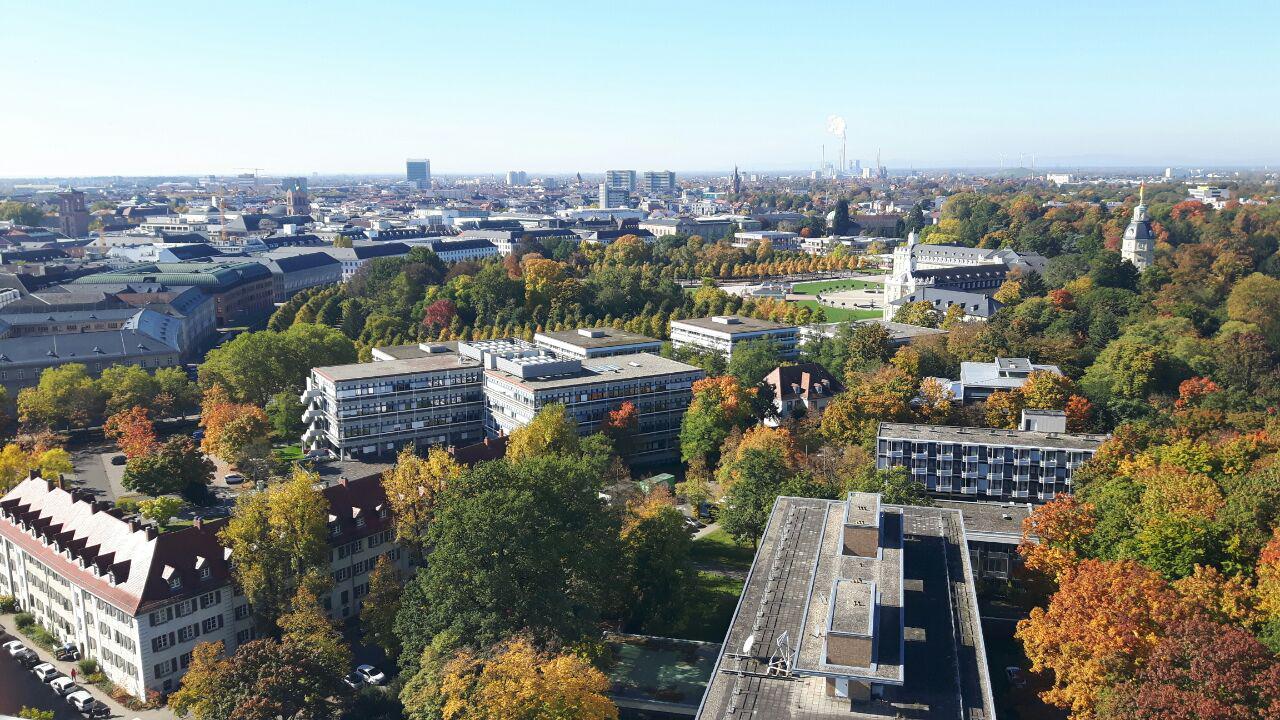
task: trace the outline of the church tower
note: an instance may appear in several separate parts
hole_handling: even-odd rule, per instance
[[[1140,185],[1140,201],[1133,213],[1133,218],[1124,232],[1121,250],[1122,258],[1129,261],[1140,271],[1144,270],[1154,262],[1154,246],[1155,240],[1145,203],[1145,185]]]

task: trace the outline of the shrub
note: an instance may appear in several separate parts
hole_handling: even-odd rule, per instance
[[[29,634],[32,641],[47,650],[52,650],[57,642],[55,637],[43,627],[36,625],[30,629]]]
[[[8,614],[16,612],[17,608],[16,598],[6,595],[0,595],[0,613]]]
[[[89,658],[85,658],[78,661],[77,665],[81,675],[89,676],[100,672],[99,664],[95,659]]]
[[[115,506],[127,514],[137,514],[140,509],[140,500],[133,498],[121,498],[115,501]]]
[[[28,628],[35,624],[34,616],[30,613],[26,612],[22,612],[15,615],[14,621],[18,629],[26,632]]]

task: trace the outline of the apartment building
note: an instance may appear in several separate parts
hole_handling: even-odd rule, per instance
[[[226,520],[197,521],[191,526],[159,534],[156,529],[91,496],[31,475],[0,500],[0,595],[10,595],[60,642],[74,643],[85,657],[96,659],[109,680],[136,697],[174,691],[190,664],[192,649],[200,642],[223,642],[229,652],[256,636],[248,602],[231,584],[230,555],[217,536]],[[402,571],[410,570],[406,556],[394,542],[393,521],[378,474],[354,480],[342,480],[321,490],[330,507],[328,521],[332,591],[322,602],[334,619],[357,616],[368,589],[368,575],[384,554]]]
[[[375,362],[313,368],[301,400],[306,409],[302,418],[308,426],[301,442],[310,449],[328,449],[344,458],[369,459],[391,457],[406,445],[466,445],[482,441],[484,406],[480,361],[457,354],[457,343],[428,343],[375,350]]]
[[[770,321],[738,316],[715,316],[704,318],[698,318],[670,321],[671,342],[675,348],[691,347],[722,354],[728,360],[731,356],[734,348],[745,342],[766,339],[772,339],[779,345],[782,359],[793,359],[798,356],[799,330],[796,326],[784,325]]]
[[[943,497],[1011,501],[1049,501],[1061,493],[1071,492],[1074,473],[1094,455],[1107,435],[1065,433],[1065,418],[1056,423],[1045,417],[1029,417],[1024,415],[1022,429],[977,428],[893,423],[881,423],[877,435],[877,468],[907,467],[915,480],[924,484],[928,491]]]
[[[678,437],[682,418],[692,398],[692,384],[706,375],[700,368],[649,353],[638,353],[587,360],[561,355],[516,339],[459,343],[459,354],[479,361],[484,367],[485,422],[488,435],[503,436],[529,423],[544,406],[555,403],[563,404],[583,435],[598,431],[610,412],[627,402],[633,403],[639,412],[638,438],[631,462],[646,463],[679,457]]]

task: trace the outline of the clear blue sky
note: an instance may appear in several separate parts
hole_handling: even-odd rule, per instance
[[[1034,152],[1038,165],[1280,165],[1279,2],[855,2],[739,1],[733,2],[308,2],[120,3],[19,0],[3,7],[5,108],[0,113],[0,175],[223,173],[256,165],[267,173],[400,172],[406,157],[431,157],[436,174],[522,169],[537,172],[597,172],[610,167],[702,169],[806,169],[816,165],[823,142],[831,159],[839,142],[824,131],[828,115],[845,116],[850,157],[870,161],[879,147],[890,167],[985,166]]]

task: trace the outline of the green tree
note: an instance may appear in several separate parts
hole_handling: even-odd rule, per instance
[[[382,554],[379,558],[368,578],[368,592],[361,607],[360,620],[362,631],[366,640],[383,649],[393,659],[399,655],[399,640],[395,633],[395,619],[400,607],[400,601],[403,590],[403,579],[399,570],[389,559],[387,554]]]
[[[182,509],[184,502],[179,498],[171,496],[162,496],[156,498],[145,500],[139,504],[142,516],[154,521],[160,528],[166,527],[171,519]]]
[[[1260,273],[1254,273],[1237,282],[1232,288],[1226,303],[1227,316],[1231,320],[1255,325],[1273,348],[1280,349],[1280,280]]]
[[[199,389],[188,377],[184,369],[177,367],[167,367],[156,370],[153,377],[156,384],[157,393],[152,402],[154,414],[161,417],[168,416],[184,416],[197,412],[199,404]]]
[[[265,639],[253,640],[240,646],[232,657],[225,657],[223,643],[200,642],[193,650],[189,669],[183,677],[180,689],[168,698],[170,707],[179,717],[191,716],[197,720],[276,720],[282,717],[296,719],[337,717],[342,708],[332,700],[344,695],[340,679],[349,665],[334,666],[329,655],[315,653],[313,645],[286,639],[280,641]]]
[[[741,454],[733,464],[732,470],[737,478],[725,494],[719,517],[721,527],[740,542],[750,541],[757,542],[763,533],[774,503],[783,485],[794,473],[786,458],[774,449],[751,448]]]
[[[70,363],[45,369],[41,374],[39,382],[36,386],[22,389],[18,394],[17,404],[20,422],[54,428],[86,427],[101,419],[103,414],[104,399],[95,381],[88,373],[85,365],[78,363]]]
[[[108,416],[135,407],[142,407],[152,411],[154,416],[154,401],[159,391],[159,386],[155,379],[142,367],[135,365],[114,365],[103,370],[97,381],[98,388],[105,399],[105,411]]]
[[[660,633],[662,629],[671,628],[680,619],[695,574],[691,562],[692,541],[685,525],[685,516],[677,509],[668,492],[655,489],[654,493],[629,507],[622,531],[622,553],[631,574],[626,603],[630,627],[635,631]]]
[[[292,477],[263,491],[241,495],[229,520],[219,534],[220,539],[230,551],[233,579],[249,601],[261,629],[270,631],[291,606],[292,599],[303,585],[315,590],[325,585],[329,577],[328,504],[321,492],[314,487],[317,476],[295,467]]]
[[[155,497],[173,493],[181,493],[188,498],[200,498],[212,477],[215,467],[199,450],[189,437],[176,436],[163,443],[151,454],[128,458],[121,482],[126,489]]]
[[[734,349],[727,370],[728,374],[736,378],[743,387],[755,388],[762,382],[766,375],[778,366],[782,361],[780,345],[772,338],[753,340],[738,344]]]
[[[273,396],[265,408],[275,438],[282,441],[292,441],[301,436],[306,427],[302,420],[305,408],[299,399],[299,395],[289,391],[283,391]]]
[[[45,220],[45,215],[37,206],[25,203],[13,201],[0,202],[0,220],[8,220],[20,225],[31,226],[38,226]]]
[[[940,314],[929,301],[922,300],[904,304],[894,314],[893,321],[901,323],[931,328],[936,328],[940,323]]]
[[[529,424],[512,432],[508,440],[506,457],[514,462],[550,453],[576,453],[579,446],[578,424],[568,415],[564,405],[553,403],[543,407]]]
[[[602,480],[594,464],[556,453],[516,462],[505,460],[481,463],[469,469],[443,491],[428,533],[430,551],[424,567],[407,586],[394,627],[403,644],[402,665],[415,666],[432,637],[447,631],[483,647],[525,630],[541,642],[555,640],[574,641],[592,633],[617,576],[619,520],[598,498]]]
[[[268,330],[243,333],[224,345],[211,351],[199,369],[200,382],[203,387],[223,386],[233,400],[263,406],[276,393],[289,390],[300,395],[312,367],[356,362],[354,343],[335,328],[299,322],[281,333]]]
[[[836,201],[830,231],[832,235],[844,235],[848,234],[850,224],[849,203],[847,199],[843,198]]]
[[[55,712],[52,710],[45,710],[24,706],[20,709],[17,717],[27,720],[55,720]]]
[[[874,493],[880,494],[884,503],[902,505],[933,506],[933,500],[927,493],[924,484],[911,478],[906,468],[900,467],[887,470],[878,470],[869,466],[865,471],[856,474],[849,478],[845,487],[846,491]]]

